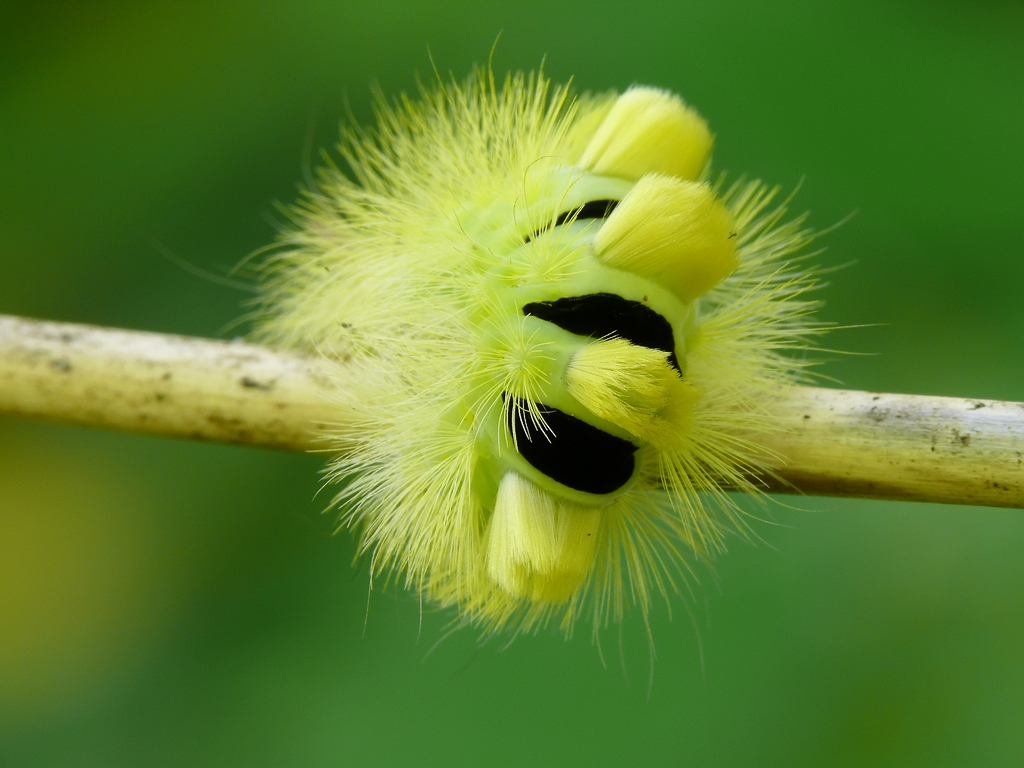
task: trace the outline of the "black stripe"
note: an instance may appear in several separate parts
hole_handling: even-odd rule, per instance
[[[606,494],[618,490],[633,476],[637,446],[552,407],[537,403],[548,429],[543,432],[537,427],[528,432],[524,423],[531,426],[531,417],[523,401],[512,396],[509,410],[509,427],[515,438],[519,453],[535,468],[550,478],[572,489],[594,494]]]
[[[538,317],[572,333],[597,338],[616,336],[627,340],[634,344],[664,351],[669,353],[669,362],[677,371],[682,372],[675,354],[674,336],[671,325],[664,317],[643,303],[626,299],[612,293],[596,293],[582,296],[568,297],[548,302],[533,302],[522,307],[523,314]]]
[[[617,200],[604,199],[586,202],[582,207],[561,213],[555,220],[554,226],[560,226],[573,217],[578,220],[607,218],[618,204]],[[528,243],[538,235],[548,231],[548,227],[544,227],[531,233],[524,238],[524,243]]]

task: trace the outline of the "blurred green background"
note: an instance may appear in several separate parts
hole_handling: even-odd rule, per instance
[[[400,589],[367,595],[366,572],[352,567],[353,542],[320,513],[318,458],[117,434],[0,418],[0,766],[398,766],[402,765],[1005,766],[1024,764],[1024,514],[1014,511],[786,497],[756,529],[764,543],[737,540],[687,597],[652,617],[657,662],[649,685],[649,649],[638,616],[603,636],[603,659],[584,631],[568,643],[556,632],[483,645],[467,630],[441,640],[450,616],[430,612]],[[496,70],[535,68],[587,90],[651,83],[675,90],[697,106],[717,132],[716,167],[801,189],[793,207],[820,229],[857,214],[826,237],[822,265],[842,266],[823,293],[826,320],[855,328],[832,333],[830,346],[866,355],[829,356],[821,372],[852,388],[1024,400],[1024,12],[1018,2],[733,1],[617,4],[379,2],[7,3],[0,7],[0,313],[208,336],[231,336],[248,294],[196,276],[161,255],[162,249],[218,275],[276,236],[276,201],[292,201],[309,159],[334,142],[342,115],[370,121],[370,84],[396,94],[437,69],[461,76],[486,59],[498,34]]]

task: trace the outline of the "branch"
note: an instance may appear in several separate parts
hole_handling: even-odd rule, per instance
[[[346,413],[336,405],[345,385],[316,357],[234,341],[228,342],[0,316],[0,413],[167,436],[295,450],[323,447],[316,434],[329,401],[331,429],[344,431]],[[787,428],[758,438],[765,448],[785,458],[769,491],[1024,508],[1024,403],[875,393],[800,387],[783,391],[774,406]]]

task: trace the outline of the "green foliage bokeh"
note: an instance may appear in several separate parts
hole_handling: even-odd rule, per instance
[[[124,435],[0,418],[0,766],[403,765],[998,766],[1024,762],[1024,517],[1017,511],[826,499],[784,499],[755,527],[763,542],[736,540],[686,597],[653,616],[654,663],[638,616],[592,647],[585,632],[566,643],[556,631],[481,647],[471,630],[445,636],[450,616],[432,612],[403,590],[367,592],[366,572],[352,567],[353,539],[320,513],[318,458]],[[15,3],[0,11],[0,313],[204,336],[232,336],[249,294],[191,274],[180,259],[220,276],[276,235],[277,201],[290,202],[320,147],[334,145],[339,118],[371,122],[370,85],[398,94],[441,72],[462,76],[493,53],[495,71],[536,68],[591,91],[648,83],[678,91],[704,114],[717,135],[715,167],[800,189],[792,207],[820,229],[846,221],[825,237],[820,263],[832,268],[823,318],[843,326],[827,344],[856,355],[828,355],[820,371],[846,387],[1024,401],[1024,12],[1014,2],[734,0],[720,3],[343,3]]]

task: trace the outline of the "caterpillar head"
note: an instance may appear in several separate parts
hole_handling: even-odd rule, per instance
[[[529,628],[559,614],[567,631],[587,605],[597,626],[633,600],[645,611],[651,594],[675,588],[689,553],[714,549],[732,510],[715,515],[699,493],[721,496],[721,483],[744,484],[760,460],[743,434],[767,426],[755,407],[763,394],[798,371],[777,350],[814,330],[805,320],[807,277],[781,260],[807,238],[793,224],[772,229],[782,212],[763,213],[770,197],[757,185],[738,186],[723,196],[703,180],[713,139],[704,121],[676,95],[638,86],[617,97],[570,99],[538,77],[510,77],[499,90],[486,72],[473,81],[424,93],[422,103],[382,108],[379,133],[352,135],[343,150],[356,179],[329,170],[298,212],[298,225],[269,269],[262,334],[271,341],[302,346],[369,371],[371,386],[361,400],[343,405],[358,415],[359,430],[337,438],[341,454],[332,471],[349,482],[338,498],[347,522],[360,524],[374,571],[402,571],[408,584],[486,628]]]

